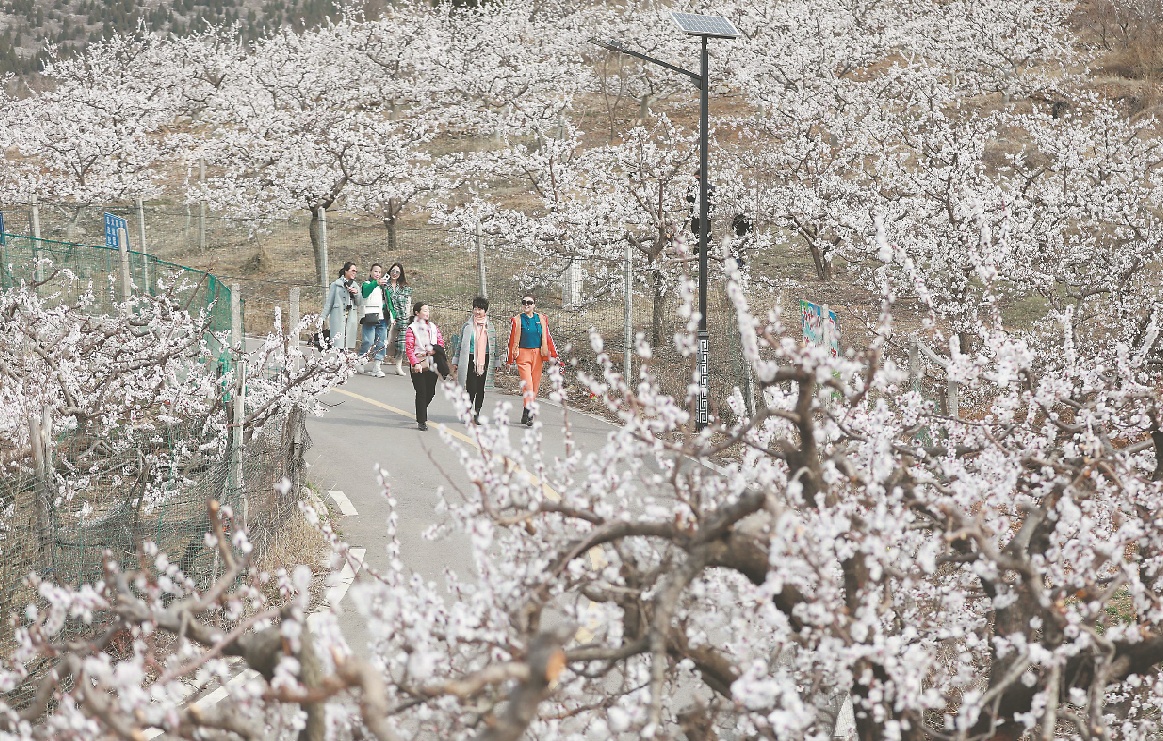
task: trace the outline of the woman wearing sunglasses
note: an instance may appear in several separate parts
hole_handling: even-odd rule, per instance
[[[530,293],[521,298],[522,312],[512,317],[509,338],[508,363],[511,367],[515,364],[522,383],[523,399],[523,411],[521,423],[527,426],[533,426],[532,406],[539,389],[544,362],[556,362],[558,354],[544,315],[535,311],[535,299]]]

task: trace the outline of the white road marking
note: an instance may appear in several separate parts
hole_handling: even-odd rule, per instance
[[[328,493],[338,505],[341,511],[344,516],[357,516],[358,512],[343,491],[336,490],[332,490]]]
[[[354,560],[358,564],[358,568],[362,568],[366,552],[366,548],[352,548],[348,551],[351,557],[338,575],[333,574],[329,576],[328,581],[335,579],[335,583],[328,587],[326,597],[329,607],[333,610],[338,608],[340,603],[356,577],[357,569],[352,567],[350,561]],[[325,611],[322,607],[317,613]]]

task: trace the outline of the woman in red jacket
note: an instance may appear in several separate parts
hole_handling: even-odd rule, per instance
[[[436,347],[444,347],[444,340],[440,331],[436,324],[430,321],[430,308],[426,302],[418,301],[414,304],[412,320],[406,331],[405,340],[405,353],[411,368],[411,378],[416,393],[415,406],[418,430],[427,431],[427,411],[430,403],[434,397],[438,379],[435,364]]]

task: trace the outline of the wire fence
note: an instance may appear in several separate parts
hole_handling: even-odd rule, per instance
[[[96,302],[89,310],[98,313],[115,313],[119,304],[122,273],[120,252],[114,247],[80,244],[0,232],[0,290],[20,285],[47,282],[47,290],[63,302],[72,300],[92,286]],[[210,273],[163,260],[154,255],[130,250],[127,255],[131,283],[135,290],[155,294],[166,285],[179,287],[187,310],[196,315],[204,310],[210,315],[210,332],[205,339],[226,362],[219,336],[231,330],[231,289]],[[56,280],[57,276],[68,274],[77,280]]]
[[[209,584],[220,570],[212,550],[205,548],[204,537],[209,530],[208,503],[212,498],[233,507],[237,518],[245,501],[250,535],[257,554],[277,538],[288,517],[297,512],[309,439],[302,413],[295,411],[266,425],[248,441],[234,436],[224,442],[202,426],[152,419],[150,437],[127,431],[125,440],[97,439],[79,429],[52,432],[51,422],[35,423],[45,431],[42,448],[35,433],[30,449],[0,445],[6,464],[0,472],[0,605],[19,606],[36,600],[25,579],[32,572],[54,582],[76,586],[102,579],[102,556],[107,549],[127,568],[135,568],[143,541],[152,541],[201,587]],[[95,300],[83,309],[94,314],[111,314],[119,311],[123,258],[116,249],[0,233],[0,290],[37,283],[43,300],[71,304],[91,287]],[[207,342],[217,358],[214,370],[226,382],[233,367],[230,349],[220,341],[232,335],[231,290],[212,274],[134,251],[127,254],[133,291],[157,291],[161,286],[184,285],[185,304],[190,313],[208,312]],[[12,639],[12,625],[0,620],[0,647]],[[174,465],[157,465],[166,460],[182,462]],[[285,479],[291,487],[275,486]]]

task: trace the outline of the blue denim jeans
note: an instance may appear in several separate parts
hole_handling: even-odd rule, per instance
[[[381,361],[385,358],[386,341],[388,325],[387,321],[381,321],[373,325],[362,325],[362,343],[360,353],[365,354],[374,349],[374,355],[372,359],[377,361]]]

